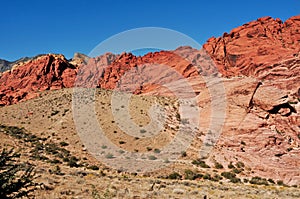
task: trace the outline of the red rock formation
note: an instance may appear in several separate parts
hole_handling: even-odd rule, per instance
[[[73,81],[76,75],[76,69],[73,65],[69,64],[67,60],[61,55],[54,55],[50,54],[48,55],[44,55],[39,57],[2,74],[0,81],[0,105],[8,105],[16,103],[21,100],[30,99],[37,96],[37,91],[51,90],[55,89],[59,89],[73,86]]]
[[[180,79],[198,75],[197,68],[193,66],[190,62],[178,53],[186,48],[182,47],[174,51],[160,51],[162,52],[149,53],[142,57],[137,57],[130,53],[124,53],[119,56],[113,61],[110,57],[108,62],[107,59],[108,54],[99,57],[90,59],[88,64],[83,66],[79,69],[76,84],[77,86],[94,87],[99,87],[107,89],[117,89],[136,93],[140,93],[156,87],[155,85],[160,85]],[[193,52],[196,51],[189,47],[185,47]]]
[[[300,16],[295,16],[283,23],[281,20],[268,17],[261,18],[256,21],[250,22],[232,30],[229,34],[225,32],[222,37],[217,38],[211,37],[203,47],[211,56],[215,61],[221,73],[226,76],[234,76],[239,75],[252,76],[264,78],[265,77],[269,78],[278,76],[277,70],[273,68],[281,68],[280,63],[281,65],[282,60],[293,59],[299,55],[300,47]],[[289,70],[289,64],[285,64],[285,71]],[[266,74],[270,72],[272,74]]]
[[[15,103],[23,99],[29,99],[35,96],[37,91],[56,89],[73,86],[75,81],[75,86],[98,87],[109,89],[114,89],[117,87],[122,90],[138,93],[148,92],[164,84],[178,80],[182,78],[194,77],[199,75],[215,74],[218,72],[209,61],[211,61],[204,51],[200,51],[186,47],[181,47],[174,51],[164,51],[153,53],[149,53],[142,57],[137,57],[129,53],[124,53],[120,55],[114,55],[110,53],[94,58],[86,59],[80,56],[69,62],[62,56],[52,55],[44,55],[13,68],[13,69],[2,74],[0,78],[0,105],[7,105]],[[215,62],[220,73],[226,76],[234,76],[241,75],[257,77],[261,79],[268,80],[280,79],[281,83],[276,87],[291,89],[299,82],[300,78],[299,66],[300,62],[299,54],[300,48],[300,15],[289,19],[284,23],[278,19],[273,19],[269,17],[264,17],[234,29],[229,34],[225,33],[222,37],[209,39],[204,48]],[[76,62],[85,64],[77,67],[71,64]]]

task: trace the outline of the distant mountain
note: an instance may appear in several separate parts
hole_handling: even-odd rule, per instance
[[[0,73],[11,69],[14,65],[20,64],[35,58],[34,56],[34,58],[24,57],[12,62],[6,60],[0,59]]]
[[[10,69],[12,65],[12,63],[8,61],[1,59],[0,60],[0,72],[3,72]]]

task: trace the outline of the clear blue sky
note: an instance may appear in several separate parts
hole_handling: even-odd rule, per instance
[[[134,1],[130,0],[116,0],[112,1],[106,0],[90,1],[78,0],[56,0],[46,1],[40,0],[36,1],[14,0],[1,1],[0,23],[1,27],[0,34],[0,58],[6,59],[11,61],[24,56],[32,56],[43,53],[61,53],[66,55],[70,59],[76,51],[88,54],[98,43],[116,34],[129,29],[141,27],[161,27],[173,29],[183,33],[191,37],[202,45],[210,36],[221,36],[224,32],[228,32],[233,28],[263,16],[270,16],[284,20],[292,16],[300,14],[300,0],[274,0],[270,1],[254,0],[249,1],[235,0],[231,1],[201,0],[194,1],[164,0],[138,0]]]

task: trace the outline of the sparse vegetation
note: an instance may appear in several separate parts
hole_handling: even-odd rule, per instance
[[[215,168],[218,169],[223,169],[224,168],[223,165],[217,162],[215,162]]]
[[[230,169],[236,168],[235,167],[231,161],[230,164],[228,166],[229,170]]]
[[[235,173],[229,172],[222,172],[221,175],[222,176],[225,178],[230,180],[230,182],[234,183],[238,183],[242,181],[238,178],[237,178]]]
[[[175,172],[172,173],[166,178],[171,179],[181,179],[182,177],[179,173]]]
[[[54,116],[58,114],[60,112],[58,110],[54,110],[53,112],[52,110],[51,116]]]
[[[114,157],[114,155],[110,153],[108,153],[105,157],[108,159],[113,159]]]
[[[188,169],[189,170],[185,170],[185,173],[184,178],[190,180],[194,180],[198,178],[202,178],[204,176],[202,174],[194,172],[193,171]]]
[[[142,134],[146,133],[147,131],[145,129],[141,129],[140,132]]]
[[[210,166],[206,164],[203,160],[197,159],[198,160],[193,160],[192,163],[193,164],[197,166],[199,166],[203,168],[210,168]]]
[[[239,168],[244,168],[245,166],[245,164],[243,162],[239,161],[236,163],[236,167]]]
[[[99,167],[95,165],[91,165],[86,168],[88,169],[95,170],[99,170]]]
[[[156,157],[152,155],[151,155],[147,158],[150,160],[156,160],[158,158]]]
[[[19,198],[27,196],[30,193],[37,189],[38,184],[33,181],[35,179],[35,175],[33,171],[34,167],[28,163],[21,163],[17,160],[20,158],[20,154],[16,152],[12,149],[8,150],[7,149],[3,149],[0,155],[0,198],[6,199],[15,198]]]
[[[150,147],[146,147],[147,151],[151,151],[153,149]]]
[[[154,149],[154,153],[160,153],[161,152],[160,149],[156,149],[158,148]]]
[[[267,180],[267,179],[256,176],[255,177],[251,177],[253,178],[248,182],[252,184],[263,185],[269,185],[268,181]]]
[[[59,143],[61,144],[59,145],[62,147],[70,145],[69,144],[63,141]]]

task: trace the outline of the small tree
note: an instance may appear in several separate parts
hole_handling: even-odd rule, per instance
[[[16,152],[12,149],[11,150],[3,149],[0,155],[0,198],[3,199],[19,198],[24,196],[28,196],[28,194],[36,189],[37,184],[33,182],[34,176],[33,170],[33,166],[27,163],[28,164],[21,163],[17,161],[20,156],[20,154]]]

